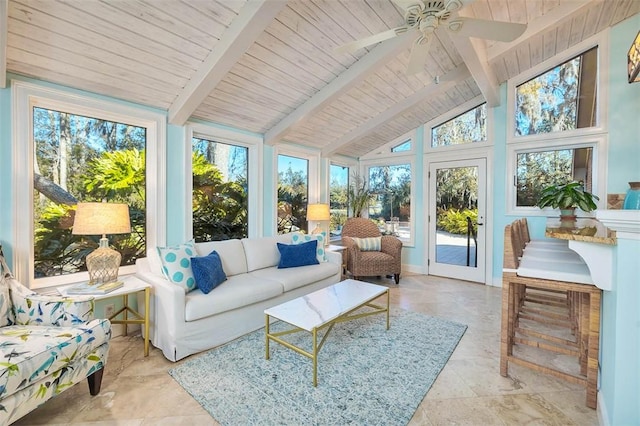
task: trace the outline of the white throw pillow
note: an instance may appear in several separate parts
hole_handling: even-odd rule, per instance
[[[297,233],[292,233],[292,244],[296,245],[300,244],[314,240],[318,240],[316,252],[318,262],[327,262],[324,245],[325,238],[324,233],[320,234],[304,234],[296,232]]]

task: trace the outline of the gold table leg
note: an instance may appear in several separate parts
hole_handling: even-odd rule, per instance
[[[269,337],[270,331],[270,326],[269,315],[265,315],[265,322],[266,320],[265,329],[266,343],[265,347],[266,347],[265,359],[269,360],[270,358],[270,335]]]
[[[313,333],[313,386],[317,388],[317,363],[318,357],[317,336],[317,328],[313,328],[312,335]]]

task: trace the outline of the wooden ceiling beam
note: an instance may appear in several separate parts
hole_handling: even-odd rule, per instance
[[[459,36],[449,32],[442,32],[447,34],[464,61],[468,68],[482,94],[490,107],[494,107],[500,105],[499,88],[497,77],[488,62],[485,42],[479,40],[467,37]]]
[[[5,88],[7,80],[6,73],[6,65],[7,57],[6,53],[7,49],[8,25],[8,0],[0,0],[0,88]]]
[[[263,32],[287,3],[287,0],[253,0],[246,3],[202,64],[169,108],[169,123],[177,125],[183,125],[198,107],[209,95],[254,42]]]
[[[384,42],[377,46],[347,69],[295,110],[266,132],[264,140],[265,144],[273,145],[282,140],[292,127],[305,121],[341,96],[349,90],[362,82],[369,75],[408,48],[415,37],[415,33],[408,32],[403,35]]]
[[[383,126],[388,122],[407,112],[425,100],[428,96],[448,90],[452,88],[461,81],[470,77],[471,75],[467,67],[463,64],[439,78],[440,83],[431,83],[404,100],[395,104],[390,108],[378,115],[368,120],[362,125],[354,129],[339,139],[328,145],[322,148],[321,153],[322,157],[327,157],[336,152],[342,147],[371,133]]]

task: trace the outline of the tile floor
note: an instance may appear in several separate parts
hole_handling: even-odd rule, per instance
[[[501,289],[442,278],[408,274],[403,276],[399,286],[391,285],[391,280],[379,280],[391,287],[392,304],[405,309],[454,320],[468,325],[468,329],[449,361],[415,413],[409,425],[506,425],[517,424],[598,425],[597,412],[585,406],[585,390],[579,386],[517,366],[510,366],[510,377],[505,378],[499,375],[499,342]],[[97,397],[90,397],[86,382],[75,386],[18,421],[15,425],[110,425],[127,426],[158,425],[218,425],[166,372],[175,365],[164,358],[158,349],[152,348],[149,358],[143,358],[142,340],[139,336],[114,338],[100,393]]]

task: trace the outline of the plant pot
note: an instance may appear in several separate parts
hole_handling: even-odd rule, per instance
[[[573,208],[561,209],[560,210],[560,220],[563,221],[575,221],[577,217],[576,218],[575,211],[575,207],[571,207]]]

